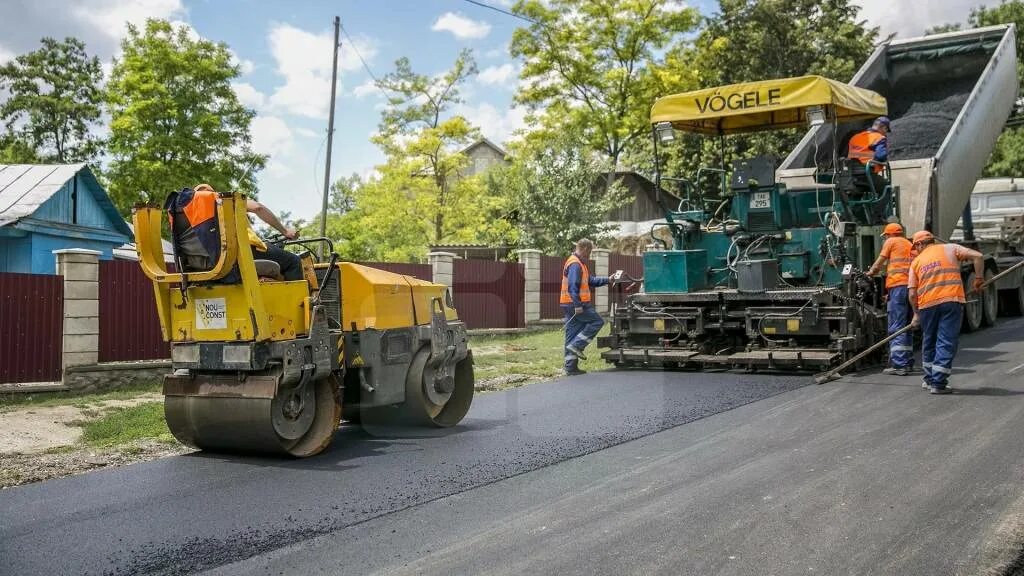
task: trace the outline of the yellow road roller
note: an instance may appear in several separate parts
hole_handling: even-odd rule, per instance
[[[352,263],[340,262],[331,248],[329,262],[320,261],[310,249],[300,254],[305,279],[283,281],[274,262],[256,259],[249,247],[249,226],[244,195],[216,192],[206,230],[217,243],[207,266],[197,266],[175,234],[176,270],[170,270],[164,261],[160,232],[169,219],[162,206],[137,206],[133,215],[140,266],[152,281],[163,337],[170,343],[173,372],[164,377],[165,417],[172,434],[184,444],[208,451],[274,453],[302,458],[319,453],[330,444],[341,420],[372,422],[378,425],[448,427],[458,424],[468,412],[474,392],[473,362],[466,331],[444,286]]]

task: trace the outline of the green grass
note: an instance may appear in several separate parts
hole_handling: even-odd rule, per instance
[[[174,442],[164,418],[163,402],[157,401],[126,408],[121,408],[111,411],[97,419],[82,422],[83,432],[82,441],[90,446],[105,447],[127,444],[144,439],[153,439]]]
[[[153,382],[126,387],[104,392],[85,393],[65,391],[58,392],[0,394],[0,411],[10,408],[14,408],[30,406],[48,406],[71,405],[81,408],[85,408],[99,401],[130,399],[148,393],[157,393],[161,391],[161,383]]]
[[[477,381],[503,376],[518,374],[541,378],[553,378],[561,373],[563,366],[563,356],[564,334],[559,328],[543,331],[512,335],[472,336],[469,343],[474,355],[475,376]],[[600,358],[600,350],[591,344],[586,351],[588,359],[580,362],[580,367],[588,371],[606,369],[610,366]],[[607,325],[601,330],[601,335],[607,334],[609,330]]]

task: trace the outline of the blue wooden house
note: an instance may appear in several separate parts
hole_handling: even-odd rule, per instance
[[[56,272],[54,249],[82,248],[99,251],[103,260],[113,259],[113,250],[133,240],[131,231],[88,166],[84,163],[53,165],[0,165],[0,272],[51,274]]]

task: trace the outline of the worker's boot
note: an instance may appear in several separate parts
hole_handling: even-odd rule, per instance
[[[947,387],[938,388],[938,387],[933,386],[929,388],[930,393],[940,395],[947,394],[951,394],[952,390]]]
[[[571,344],[565,347],[567,350],[578,358],[582,360],[586,360],[587,359],[582,350],[578,348],[574,345]]]

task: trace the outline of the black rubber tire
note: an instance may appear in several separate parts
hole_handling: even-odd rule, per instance
[[[981,328],[983,323],[983,304],[981,295],[971,293],[970,287],[973,283],[976,276],[972,270],[964,280],[965,289],[964,290],[967,302],[964,308],[962,327],[962,332],[967,333],[975,332]]]

